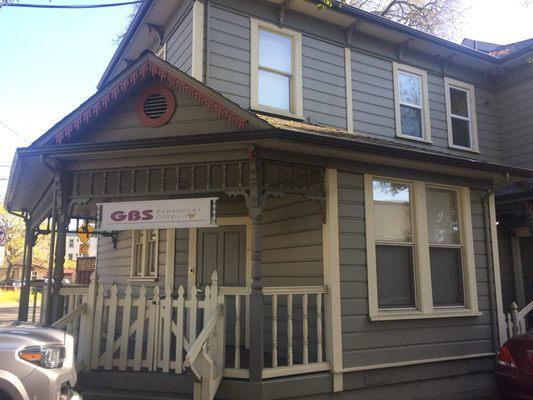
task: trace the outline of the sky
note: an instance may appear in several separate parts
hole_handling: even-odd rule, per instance
[[[99,80],[118,45],[116,37],[125,30],[132,5],[99,9],[69,10],[35,9],[8,7],[0,8],[0,199],[8,185],[4,179],[9,176],[9,169],[16,147],[25,147],[94,93]],[[533,4],[526,9],[523,5],[526,0],[463,0],[464,11],[464,26],[454,37],[459,42],[464,37],[501,44],[514,42],[533,37]],[[119,2],[122,0],[52,0],[51,4],[86,4]],[[23,3],[50,4],[49,0],[18,0]]]

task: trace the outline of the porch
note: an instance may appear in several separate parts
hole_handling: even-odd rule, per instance
[[[316,166],[271,159],[258,159],[254,150],[249,160],[209,162],[101,170],[61,171],[56,187],[69,191],[55,194],[67,199],[62,205],[66,213],[57,212],[48,221],[48,233],[56,235],[50,285],[43,285],[41,321],[71,333],[76,337],[77,367],[82,373],[120,372],[126,374],[173,374],[180,377],[187,372],[194,380],[196,398],[213,399],[222,379],[259,383],[266,380],[291,376],[332,371],[333,325],[330,264],[327,243],[337,220],[328,216],[329,206],[336,208],[336,196],[328,206],[327,186],[329,181],[336,183],[335,171]],[[134,259],[136,239],[132,231],[100,232],[96,270],[89,285],[68,285],[60,283],[64,252],[61,245],[69,225],[66,221],[96,221],[96,202],[136,201],[146,199],[193,198],[206,195],[219,197],[216,208],[217,228],[160,229],[152,254],[159,254],[154,276],[137,277]]]

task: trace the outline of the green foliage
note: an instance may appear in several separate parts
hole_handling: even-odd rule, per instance
[[[7,269],[6,278],[10,278],[12,268],[15,263],[21,261],[24,251],[25,228],[25,224],[23,219],[8,213],[4,207],[0,205],[0,226],[2,226],[6,232],[7,240],[4,246],[5,248],[5,262],[7,265]]]

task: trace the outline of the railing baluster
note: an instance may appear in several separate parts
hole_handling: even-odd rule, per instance
[[[104,299],[103,294],[104,290],[103,285],[99,284],[95,309],[94,325],[92,345],[92,349],[91,360],[90,365],[91,369],[97,369],[99,365],[100,349],[101,336],[102,318],[104,303]]]
[[[180,167],[176,167],[176,177],[175,190],[178,191],[180,190],[180,171],[181,173]]]
[[[145,190],[146,192],[150,192],[151,188],[151,179],[152,171],[151,169],[147,169],[146,172],[146,179]]]
[[[191,166],[190,168],[191,172],[191,176],[190,189],[193,190],[195,189],[195,166]]]
[[[131,186],[131,193],[135,193],[136,187],[136,171],[134,168],[131,172],[132,177]]]
[[[136,328],[135,345],[134,356],[134,362],[133,371],[140,371],[142,366],[142,352],[144,336],[144,330],[146,310],[146,288],[143,284],[139,290],[138,305],[137,317]]]
[[[240,295],[237,294],[235,297],[235,364],[235,368],[240,370],[240,345],[241,347],[240,338],[241,325],[240,322],[240,316],[241,306]]]
[[[287,349],[288,353],[287,358],[287,362],[288,366],[292,366],[293,364],[293,317],[292,313],[293,295],[288,293],[287,300],[287,332],[288,344]]]
[[[303,294],[302,304],[303,314],[303,327],[302,331],[303,335],[303,364],[307,364],[309,363],[308,350],[308,294]]]
[[[132,299],[131,297],[132,289],[129,284],[126,288],[124,301],[121,334],[120,349],[119,370],[125,370],[127,366],[128,352],[129,332],[131,313],[131,309]]]
[[[243,184],[243,167],[241,162],[239,162],[238,165],[238,187],[241,188],[242,188]]]
[[[277,295],[273,293],[272,300],[272,367],[275,368],[278,366],[278,358],[277,349],[278,345],[277,340],[277,318],[278,320],[277,312]]]
[[[319,363],[323,362],[322,331],[322,294],[317,292],[316,296],[317,318],[316,325],[317,323],[317,362]]]
[[[183,367],[183,338],[185,325],[184,322],[184,292],[185,294],[184,288],[181,284],[178,290],[177,312],[176,327],[177,325],[176,340],[176,367],[175,374],[181,374]]]
[[[116,315],[118,299],[117,298],[118,289],[116,284],[113,284],[111,288],[111,293],[109,301],[109,309],[107,321],[106,348],[104,359],[104,368],[109,371],[112,367],[113,353],[114,342],[115,328]]]
[[[227,184],[227,165],[228,164],[224,163],[222,165],[222,188],[226,188]]]

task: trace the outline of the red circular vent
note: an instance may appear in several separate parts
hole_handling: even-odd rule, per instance
[[[147,126],[154,127],[162,126],[169,121],[175,111],[176,103],[175,98],[171,90],[161,85],[154,86],[150,86],[141,93],[137,100],[136,111],[139,119],[141,123]]]

